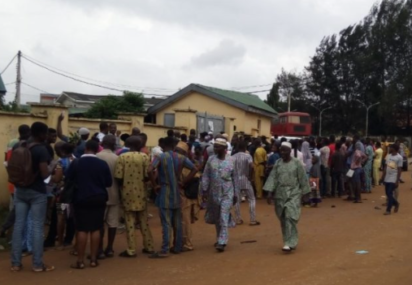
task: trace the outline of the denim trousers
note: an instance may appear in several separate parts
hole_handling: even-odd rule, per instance
[[[394,195],[395,193],[396,187],[395,183],[385,183],[385,190],[387,197],[387,212],[391,212],[393,206],[398,206],[399,204],[399,203],[395,197]]]
[[[21,266],[23,240],[23,235],[27,220],[29,211],[31,212],[32,224],[33,268],[43,268],[43,242],[44,226],[47,204],[47,193],[41,193],[32,189],[26,188],[17,188],[15,195],[15,211],[16,217],[12,240],[12,245],[11,258],[12,266]]]

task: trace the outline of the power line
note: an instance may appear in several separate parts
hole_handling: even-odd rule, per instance
[[[4,84],[5,86],[15,84],[17,82],[12,82],[10,83]]]
[[[253,88],[264,87],[273,85],[273,83],[269,84],[257,85],[250,86],[246,86],[233,88],[231,88],[235,90],[248,89]]]
[[[21,82],[22,84],[27,86],[33,89],[37,90],[46,94],[54,94],[49,92],[48,92],[36,87],[24,82]]]
[[[97,87],[114,91],[123,92],[127,90],[123,90],[116,88],[114,88],[93,83],[84,81],[85,80],[78,79],[71,76],[69,76],[60,72],[53,70],[52,69],[40,64],[33,61],[24,56],[22,57],[34,64],[51,72],[59,75],[73,80],[78,82],[93,86]]]
[[[115,83],[93,79],[88,77],[86,77],[69,72],[60,69],[47,64],[28,56],[24,54],[23,57],[28,60],[44,66],[49,68],[60,72],[66,74],[80,78],[95,82],[100,83],[107,85],[110,85],[120,87],[131,88],[135,89],[140,90],[148,89],[153,91],[164,92],[176,91],[178,89],[162,88],[146,87],[142,87],[130,85]]]
[[[3,74],[8,68],[10,66],[17,56],[17,54],[15,55],[14,56],[12,59],[5,68],[0,74]]]
[[[249,91],[246,93],[256,93],[269,92],[272,90],[270,89],[266,90],[262,90],[254,91]]]

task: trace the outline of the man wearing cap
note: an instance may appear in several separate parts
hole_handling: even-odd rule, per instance
[[[310,192],[309,184],[305,170],[301,163],[297,158],[291,157],[291,153],[292,145],[288,142],[283,142],[280,149],[281,159],[278,160],[274,166],[270,174],[264,187],[264,190],[269,192],[268,199],[269,205],[274,197],[275,204],[275,212],[281,223],[282,232],[284,244],[283,251],[288,252],[296,249],[298,242],[298,237],[297,224],[299,220],[301,212],[301,200],[302,196]]]
[[[76,158],[80,158],[84,153],[87,140],[89,139],[90,133],[89,129],[83,127],[78,130],[78,131],[80,138],[80,140],[77,145],[73,153]],[[64,115],[63,113],[58,117],[57,130],[57,135],[59,139],[65,142],[69,142],[69,138],[63,134],[61,124],[64,119]]]
[[[186,185],[180,189],[180,194],[182,202],[181,204],[182,218],[183,245],[182,252],[195,250],[192,241],[192,233],[191,224],[195,219],[195,215],[200,209],[199,201],[197,195],[196,198],[188,197],[186,191],[185,187],[189,187]],[[189,146],[187,143],[180,141],[177,145],[175,151],[176,152],[188,158],[189,150]],[[181,177],[182,181],[186,179],[191,172],[191,168],[183,167]],[[197,173],[195,177],[199,180],[200,174]]]
[[[235,222],[230,213],[231,207],[236,203],[237,199],[234,193],[233,175],[234,169],[232,157],[226,157],[227,145],[227,141],[222,137],[216,137],[214,145],[214,149],[215,155],[211,156],[206,164],[206,166],[202,178],[203,197],[207,198],[207,204],[205,217],[206,223],[214,224],[216,228],[217,241],[215,244],[216,251],[223,252],[228,242],[228,227],[235,227]]]

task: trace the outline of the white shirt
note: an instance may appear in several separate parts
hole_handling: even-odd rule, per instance
[[[104,137],[105,137],[105,134],[100,132],[99,132],[97,136],[97,138],[98,138],[100,142],[102,142]]]

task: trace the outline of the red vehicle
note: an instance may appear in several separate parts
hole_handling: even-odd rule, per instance
[[[271,135],[284,136],[294,136],[298,137],[309,136],[312,134],[312,124],[310,115],[308,113],[292,112],[287,112],[285,113],[280,113],[278,117],[272,121],[271,130]]]

